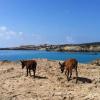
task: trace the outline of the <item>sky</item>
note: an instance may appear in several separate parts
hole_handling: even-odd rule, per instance
[[[0,47],[13,47],[23,45],[30,45],[49,44],[75,44],[79,43],[96,42],[100,42],[100,0],[0,0]]]

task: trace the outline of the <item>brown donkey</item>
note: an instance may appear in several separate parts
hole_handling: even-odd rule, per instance
[[[76,73],[76,84],[78,80],[78,73],[77,69],[78,61],[75,59],[69,59],[65,61],[61,64],[59,61],[59,63],[62,74],[63,73],[65,68],[65,76],[67,73],[67,80],[69,81],[72,75],[72,69],[75,69]],[[69,77],[69,75],[70,75],[70,76]]]
[[[22,69],[26,66],[27,74],[26,76],[28,76],[28,72],[29,73],[31,77],[31,70],[33,70],[34,76],[35,79],[35,75],[37,63],[35,60],[29,60],[23,61],[25,60],[22,61],[21,59]]]

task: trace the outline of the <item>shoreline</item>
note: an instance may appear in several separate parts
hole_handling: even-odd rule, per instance
[[[38,50],[53,51],[68,52],[100,52],[100,42],[92,42],[94,43],[90,43],[76,44],[57,44],[59,45],[48,44],[34,45],[24,45],[16,47],[10,47],[0,48],[0,50]]]
[[[32,59],[22,59],[13,61],[11,60],[0,60],[0,62],[12,62],[17,63],[21,61],[19,60],[30,60],[43,61],[41,60],[46,61],[57,62],[61,61],[62,62],[65,60],[52,60],[45,58],[36,58]],[[96,59],[94,60],[93,60],[89,62],[86,63],[78,62],[80,64],[95,64],[100,65],[100,59]]]
[[[1,51],[6,50],[10,50],[8,51],[13,50],[19,50],[17,51],[23,50],[28,51],[32,50],[37,51],[41,51],[54,52],[63,52],[76,53],[78,52],[83,53],[96,53],[94,54],[99,53],[100,53],[100,51],[92,50],[88,51],[90,50],[44,50],[36,49],[38,50],[32,49],[5,49],[1,48],[3,49],[0,48],[0,50],[3,50]]]

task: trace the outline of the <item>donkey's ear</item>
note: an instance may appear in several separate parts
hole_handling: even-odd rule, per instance
[[[59,65],[61,66],[62,65],[59,61]]]

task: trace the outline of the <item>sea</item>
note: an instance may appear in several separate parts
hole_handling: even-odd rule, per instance
[[[47,51],[28,50],[0,50],[0,61],[5,61],[3,60],[12,61],[24,60],[35,59],[41,59],[56,60],[66,60],[70,58],[74,58],[78,60],[79,63],[89,63],[94,60],[96,59],[100,59],[100,52],[61,52]]]

